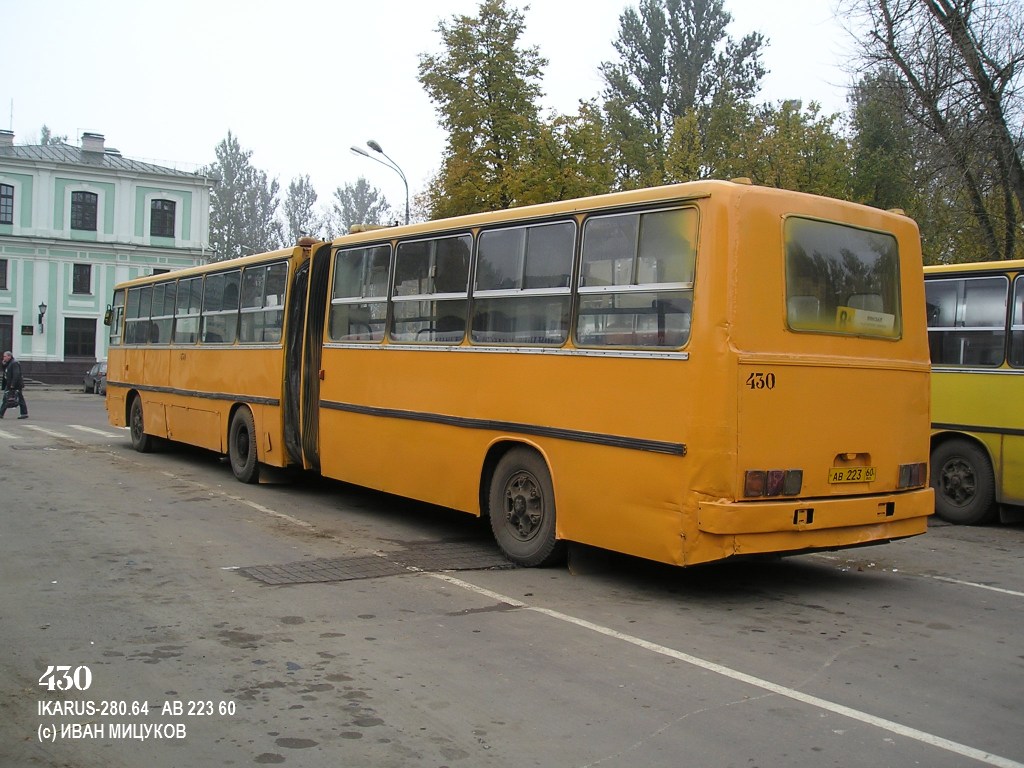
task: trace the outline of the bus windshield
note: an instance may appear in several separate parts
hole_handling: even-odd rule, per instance
[[[818,220],[790,217],[785,226],[787,321],[791,330],[897,339],[902,331],[900,305],[898,249],[896,239],[890,235]]]

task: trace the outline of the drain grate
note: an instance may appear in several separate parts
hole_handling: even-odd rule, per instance
[[[402,550],[370,556],[366,555],[295,562],[275,565],[242,566],[238,571],[261,582],[273,585],[334,582],[385,577],[415,571],[482,570],[514,567],[494,547],[466,541],[444,541],[440,542],[409,542]]]

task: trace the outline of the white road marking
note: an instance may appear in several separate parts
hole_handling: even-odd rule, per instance
[[[21,436],[11,432],[0,430],[0,438],[16,440],[21,438]]]
[[[80,431],[103,436],[104,437],[113,437],[116,433],[82,425],[70,424],[69,427]]]
[[[29,429],[54,437],[64,439],[72,440],[72,438],[68,435],[41,427],[36,425],[29,424],[24,426],[24,428]]]
[[[1024,768],[1024,764],[889,720],[824,699],[709,661],[582,619],[552,610],[528,605],[514,599],[445,574],[431,573],[431,577],[506,604],[535,612],[633,645],[641,648],[814,707],[855,720],[963,757],[1001,768]]]
[[[965,581],[957,579],[946,577],[931,575],[927,577],[935,580],[981,589],[987,590],[1003,594],[1024,598],[1024,592],[1016,591],[984,584]]]

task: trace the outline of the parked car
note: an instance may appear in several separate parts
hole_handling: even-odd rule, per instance
[[[106,386],[107,362],[103,361],[95,363],[85,375],[83,390],[87,393],[105,394]]]

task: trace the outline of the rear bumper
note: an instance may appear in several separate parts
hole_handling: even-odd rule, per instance
[[[698,506],[698,527],[701,532],[720,535],[745,535],[763,533],[787,533],[809,531],[821,531],[866,526],[882,526],[886,524],[919,519],[922,533],[925,529],[927,517],[934,512],[933,492],[931,487],[893,494],[832,498],[796,499],[750,502],[702,501]]]

